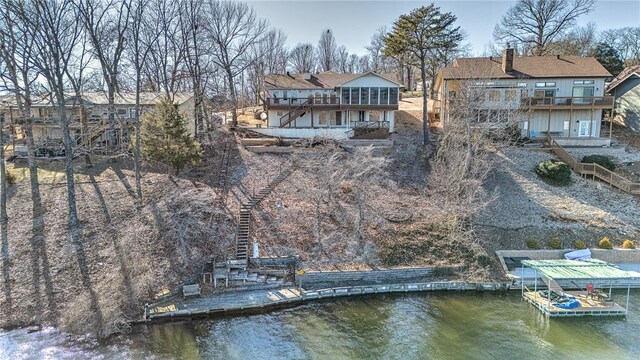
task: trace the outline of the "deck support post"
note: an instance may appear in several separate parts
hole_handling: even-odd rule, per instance
[[[628,282],[627,294],[625,310],[625,315],[628,314],[629,303],[630,293],[630,286],[631,280],[629,277]]]
[[[521,295],[524,299],[524,267],[521,267]]]
[[[548,284],[547,293],[548,297],[548,301],[546,311],[547,316],[550,317],[550,314],[549,309],[551,305],[550,297],[551,291],[551,281],[549,281]]]
[[[537,280],[538,274],[536,269],[535,273],[534,282],[534,300],[538,301],[537,300]]]

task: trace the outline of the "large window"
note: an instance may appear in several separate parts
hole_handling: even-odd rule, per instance
[[[398,88],[389,88],[389,103],[392,104],[397,104],[398,102]]]
[[[506,89],[505,92],[505,100],[508,101],[513,101],[517,99],[518,95],[518,90],[516,89]]]
[[[380,88],[380,104],[383,105],[389,104],[388,97],[389,93],[389,89],[387,88]]]
[[[365,88],[360,88],[361,95],[361,99],[360,104],[364,105],[368,105],[369,103],[369,88],[363,87]]]
[[[370,89],[370,103],[371,105],[375,105],[379,104],[378,100],[379,92],[379,88],[375,87],[374,87]]]
[[[500,101],[500,91],[496,89],[490,89],[485,92],[485,99],[488,101],[497,102],[495,101]]]
[[[349,104],[350,102],[350,88],[346,87],[341,89],[341,103],[344,104]]]
[[[577,104],[590,104],[594,95],[594,86],[589,87],[583,86],[577,86],[572,89],[572,96],[574,97],[573,102]]]
[[[360,88],[359,88],[353,87],[355,88],[351,88],[351,104],[355,104],[356,105],[361,103],[359,101],[360,97]]]
[[[539,98],[547,97],[545,98],[547,98],[556,96],[555,95],[555,90],[535,90],[534,93],[534,97]]]

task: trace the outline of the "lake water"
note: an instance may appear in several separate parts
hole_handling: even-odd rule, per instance
[[[555,359],[640,359],[640,290],[632,292],[628,318],[579,318],[547,319],[519,298],[519,292],[512,292],[507,295],[460,293],[434,293],[358,298],[312,304],[265,314],[198,321],[191,323],[172,323],[136,328],[132,333],[114,338],[104,343],[71,338],[51,329],[29,334],[24,330],[0,332],[0,358],[23,359],[40,358],[63,359],[92,358],[117,359],[171,359],[175,358],[192,359]],[[625,292],[616,292],[613,298],[623,304]]]

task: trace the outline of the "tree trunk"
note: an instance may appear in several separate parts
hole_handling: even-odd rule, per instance
[[[62,76],[60,76],[57,84],[56,95],[58,102],[58,108],[60,119],[63,138],[63,142],[65,151],[65,169],[67,190],[69,219],[69,230],[74,240],[76,232],[79,228],[79,222],[76,203],[76,197],[74,177],[73,158],[73,141],[71,137],[69,126],[69,121],[66,114],[66,110],[64,100],[64,85],[62,81]]]
[[[140,91],[141,85],[140,72],[138,69],[138,73],[136,77],[136,89],[135,112],[135,137],[134,160],[136,191],[139,203],[142,204],[141,174],[141,137],[140,110],[139,112],[140,104]]]
[[[234,84],[232,71],[230,67],[226,67],[225,71],[226,71],[227,76],[229,84],[229,88],[232,104],[232,124],[233,126],[237,126],[238,121],[237,120],[237,113],[238,101],[235,86]]]
[[[420,57],[421,67],[422,86],[423,92],[422,96],[423,100],[423,112],[422,116],[423,128],[423,144],[425,147],[429,145],[430,139],[428,125],[427,100],[428,101],[426,89],[426,68],[425,70],[426,63],[425,54],[422,54],[421,59]]]
[[[107,139],[107,147],[110,151],[115,149],[115,93],[115,89],[112,83],[108,85],[108,97],[109,119],[109,129]]]
[[[8,310],[8,314],[12,314],[11,280],[9,270],[9,260],[10,256],[8,235],[7,196],[7,179],[5,165],[4,136],[4,114],[0,114],[0,216],[2,260],[3,276],[5,299],[5,305]]]

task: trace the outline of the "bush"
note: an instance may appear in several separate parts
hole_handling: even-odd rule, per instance
[[[581,162],[584,163],[595,163],[606,168],[611,171],[615,171],[615,165],[611,159],[609,157],[601,155],[591,155],[583,157],[583,158]]]
[[[548,247],[551,249],[561,249],[562,247],[562,243],[559,237],[552,237],[548,242]]]
[[[551,183],[558,185],[566,185],[570,183],[571,169],[569,165],[561,161],[553,159],[551,159],[540,163],[537,165],[535,170],[538,175],[545,180]]]
[[[633,241],[626,239],[628,240],[624,240],[623,243],[622,248],[625,249],[635,249],[635,245]]]
[[[576,240],[578,241],[575,241],[574,246],[576,249],[586,249],[586,245],[584,241],[580,240]]]
[[[602,249],[613,249],[612,243],[610,241],[608,237],[603,237],[598,243],[598,247]]]
[[[16,175],[12,172],[7,170],[6,173],[6,180],[8,185],[10,186],[16,183],[17,179]]]
[[[539,241],[535,239],[528,239],[526,242],[526,244],[527,248],[532,249],[540,249],[541,247]]]

